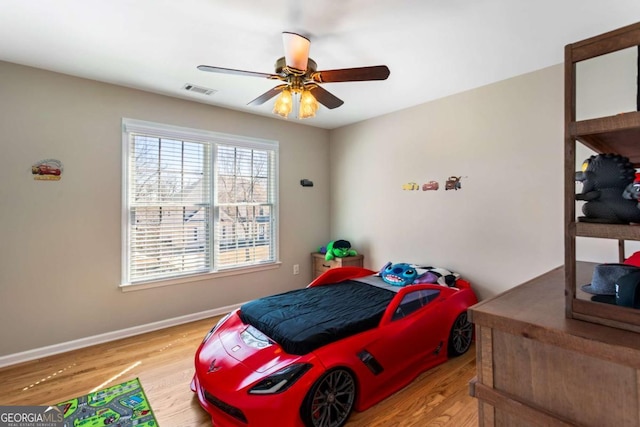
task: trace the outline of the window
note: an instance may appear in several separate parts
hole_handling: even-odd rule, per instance
[[[436,298],[440,294],[440,290],[429,289],[424,290],[420,290],[408,293],[404,296],[393,315],[391,320],[397,320],[403,318],[408,315],[425,306]]]
[[[123,191],[123,285],[154,281],[272,263],[277,261],[277,168],[278,142],[253,139],[128,119],[123,119],[123,147],[124,168]]]

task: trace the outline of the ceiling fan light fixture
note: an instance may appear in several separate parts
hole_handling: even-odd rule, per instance
[[[277,59],[275,65],[275,73],[266,73],[203,65],[197,66],[199,70],[208,72],[257,77],[280,81],[279,85],[273,87],[248,103],[248,105],[257,106],[262,105],[267,101],[277,96],[272,111],[286,119],[294,108],[299,119],[309,118],[315,116],[320,104],[331,110],[341,106],[344,102],[321,86],[322,83],[350,82],[364,81],[385,80],[390,76],[389,68],[385,65],[325,70],[318,71],[316,62],[309,57],[310,41],[307,37],[293,32],[282,32],[285,55]]]
[[[291,91],[289,88],[284,88],[280,94],[276,99],[274,104],[273,113],[277,114],[286,119],[289,114],[293,108],[293,99]]]
[[[317,101],[313,95],[309,90],[306,89],[301,92],[300,97],[298,117],[300,119],[310,118],[315,116],[318,109],[319,105]]]
[[[285,61],[286,65],[292,72],[304,74],[307,68],[310,46],[310,40],[305,37],[295,33],[287,32],[282,32],[285,55]]]

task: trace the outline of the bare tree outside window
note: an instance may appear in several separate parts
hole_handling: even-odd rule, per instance
[[[237,144],[218,142],[216,133],[171,127],[145,122],[125,120],[125,154],[127,158],[125,172],[127,216],[123,223],[126,228],[126,239],[123,243],[126,264],[123,270],[123,283],[134,283],[275,262],[277,254],[275,236],[277,188],[276,172],[277,156],[277,143],[245,141],[241,138],[232,138]],[[142,131],[127,130],[141,127]],[[192,140],[188,138],[191,133],[196,137]],[[174,137],[181,133],[188,137]]]
[[[207,178],[208,148],[204,144],[139,135],[133,135],[134,159],[132,163],[134,174],[131,216],[131,276],[163,275],[185,271],[196,272],[210,270],[209,228],[208,221],[210,209],[209,192],[205,191]]]
[[[271,237],[272,203],[269,191],[269,186],[272,161],[268,151],[220,145],[217,151],[217,181],[216,185],[218,198],[217,203],[220,209],[218,225],[220,260],[222,264],[240,264],[257,260],[266,260],[272,258],[272,241]]]

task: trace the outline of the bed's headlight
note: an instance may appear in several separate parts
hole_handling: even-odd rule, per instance
[[[228,313],[218,321],[216,325],[207,333],[203,340],[204,344],[216,331],[226,320],[230,317],[231,313]]]
[[[259,382],[249,390],[249,394],[274,394],[282,392],[286,390],[290,387],[312,367],[312,365],[307,363],[295,363],[277,371]]]
[[[265,335],[257,329],[250,325],[243,331],[240,335],[244,343],[251,347],[259,349],[265,348],[271,345],[272,341]]]

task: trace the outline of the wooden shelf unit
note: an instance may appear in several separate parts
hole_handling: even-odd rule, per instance
[[[617,306],[589,301],[590,295],[577,290],[576,276],[578,272],[576,261],[576,237],[606,238],[618,240],[618,257],[621,262],[625,258],[624,247],[624,240],[633,240],[640,241],[640,225],[622,225],[583,223],[576,221],[575,177],[576,161],[576,143],[581,143],[598,153],[615,153],[628,157],[635,167],[640,167],[640,112],[635,111],[586,120],[576,120],[576,63],[624,49],[640,45],[640,22],[616,30],[565,46],[565,237],[565,312],[567,318],[574,318],[630,330],[640,333],[640,311]]]

